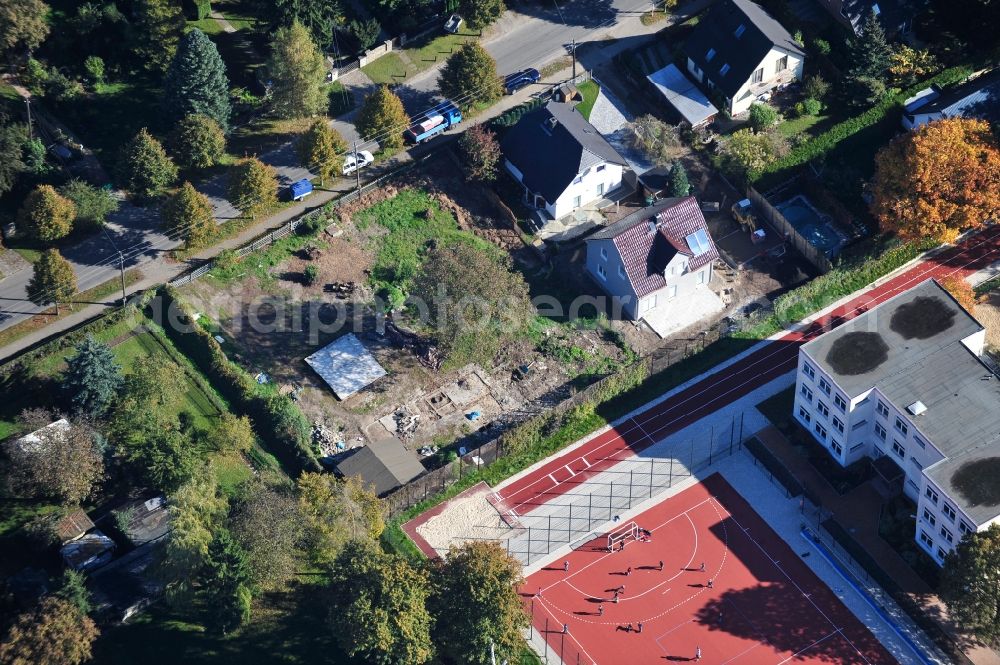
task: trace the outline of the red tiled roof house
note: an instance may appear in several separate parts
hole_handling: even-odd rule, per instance
[[[712,280],[713,262],[719,256],[695,197],[665,199],[634,213],[611,225],[587,239],[587,270],[608,294],[617,301],[621,311],[628,319],[642,319],[658,307],[676,298],[682,298],[700,285],[706,285]]]

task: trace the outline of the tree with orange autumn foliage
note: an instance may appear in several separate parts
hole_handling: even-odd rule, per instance
[[[953,118],[930,123],[896,138],[876,155],[876,171],[874,176],[872,210],[884,231],[892,231],[907,239],[930,237],[949,243],[964,229],[981,227],[1000,211],[1000,149],[987,121],[973,119]]]
[[[976,295],[972,286],[962,278],[953,276],[942,279],[940,283],[943,288],[951,294],[960,305],[969,312],[972,313],[976,305]]]

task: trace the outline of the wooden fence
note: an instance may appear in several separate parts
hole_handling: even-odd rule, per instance
[[[829,258],[801,235],[797,229],[762,195],[752,187],[748,188],[747,195],[756,210],[760,214],[811,263],[822,273],[830,272],[833,266]]]

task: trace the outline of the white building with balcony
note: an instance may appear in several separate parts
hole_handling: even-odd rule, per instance
[[[864,457],[891,459],[901,471],[902,491],[917,504],[916,541],[939,565],[966,533],[984,530],[1000,519],[1000,380],[982,361],[986,330],[934,281],[929,280],[858,316],[853,320],[801,346],[799,355],[793,416],[844,467]]]

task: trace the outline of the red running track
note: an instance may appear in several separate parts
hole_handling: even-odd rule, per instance
[[[623,552],[606,553],[606,538],[599,538],[570,553],[568,572],[560,560],[528,577],[521,592],[535,628],[542,634],[550,651],[568,665],[612,665],[693,661],[699,647],[703,663],[749,665],[786,663],[860,663],[880,665],[898,662],[719,474],[647,510],[634,520],[652,533],[652,542],[629,542]],[[617,603],[612,602],[615,587],[626,586]]]
[[[818,319],[804,331],[788,333],[779,339],[765,344],[751,354],[601,434],[580,447],[553,458],[545,464],[507,484],[496,492],[503,507],[518,514],[525,514],[623,460],[630,458],[667,436],[721,409],[796,367],[799,346],[882,302],[931,278],[964,277],[1000,259],[1000,226],[992,226],[908,270]]]

